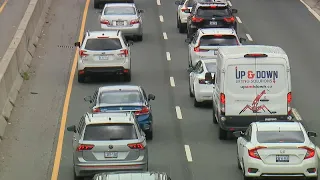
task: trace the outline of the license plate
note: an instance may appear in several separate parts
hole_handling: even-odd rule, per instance
[[[276,162],[289,162],[289,155],[276,155]]]
[[[210,21],[210,25],[217,25],[217,22],[215,21]]]
[[[116,25],[119,26],[124,26],[124,21],[116,21]]]
[[[102,60],[109,60],[109,57],[111,56],[106,55],[104,56],[99,56],[99,59]]]
[[[117,158],[118,156],[118,152],[105,152],[105,158]]]

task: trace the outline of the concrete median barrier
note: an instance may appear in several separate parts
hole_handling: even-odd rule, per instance
[[[26,73],[29,67],[34,53],[35,53],[36,45],[38,41],[45,20],[46,14],[48,10],[52,0],[30,0],[30,2],[24,16],[21,21],[18,28],[17,32],[14,36],[12,41],[0,62],[0,113],[1,111],[0,120],[0,141],[2,138],[4,133],[17,97],[21,86],[23,82]]]

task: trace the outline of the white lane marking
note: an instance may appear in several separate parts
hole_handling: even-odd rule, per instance
[[[246,34],[247,37],[249,41],[253,41],[252,36],[251,38],[250,34]]]
[[[164,19],[162,15],[159,16],[160,22],[164,22]]]
[[[166,57],[168,61],[171,61],[171,57],[170,52],[166,52]]]
[[[238,22],[238,23],[242,23],[241,19],[240,19],[237,15],[236,18]]]
[[[302,0],[299,1],[303,4],[304,4],[311,14],[312,14],[316,17],[319,22],[320,20],[320,15],[316,12],[308,5]]]
[[[159,5],[161,5],[161,1],[159,0],[157,0],[157,5],[161,6]]]
[[[302,118],[298,112],[295,108],[292,108],[292,112],[294,117],[295,117],[296,120],[301,121],[302,119]]]
[[[320,151],[319,147],[316,147],[316,151],[319,159],[320,159]]]
[[[173,77],[170,77],[170,85],[173,87],[175,87],[175,82]]]
[[[229,1],[227,1],[228,5],[231,6],[232,6],[232,3]]]
[[[163,32],[163,36],[166,41],[168,38],[168,37],[166,32]]]
[[[182,115],[181,108],[178,106],[175,107],[176,111],[177,119],[181,119],[180,120],[182,119]]]
[[[189,145],[184,145],[186,155],[188,162],[192,162],[193,161],[192,158],[190,147]]]

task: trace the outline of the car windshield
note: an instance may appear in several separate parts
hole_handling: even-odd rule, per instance
[[[211,62],[209,63],[205,63],[206,69],[207,67],[208,72],[215,73],[217,70],[217,66],[215,62]]]
[[[104,12],[104,15],[135,15],[136,13],[135,9],[132,7],[107,7]]]
[[[208,7],[199,7],[198,11],[197,9],[197,14],[198,16],[207,17],[227,17],[231,15],[227,7],[219,7],[212,9],[214,8]]]
[[[98,39],[88,39],[85,45],[85,49],[88,50],[95,51],[112,50],[117,50],[122,49],[122,46],[120,41],[119,38],[100,38],[102,39],[96,38]]]
[[[94,124],[88,125],[86,126],[84,135],[83,140],[92,141],[97,141],[116,140],[126,140],[137,139],[137,136],[135,128],[133,124],[125,123],[107,123],[105,124]]]
[[[138,91],[127,91],[124,90],[120,91],[110,91],[102,92],[99,98],[99,103],[102,104],[120,104],[133,103],[137,103],[142,101],[142,97],[140,92]]]
[[[302,131],[262,131],[257,131],[257,141],[260,143],[303,143],[305,140],[304,135]]]
[[[239,44],[237,39],[236,36],[232,35],[220,35],[222,36],[214,35],[205,35],[200,38],[200,46],[232,46],[237,45]]]

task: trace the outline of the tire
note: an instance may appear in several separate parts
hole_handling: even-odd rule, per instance
[[[237,166],[239,170],[242,170],[241,165],[239,160],[238,147],[237,148]]]
[[[176,20],[177,28],[181,27],[180,26],[180,21],[178,17],[178,13],[177,16]]]
[[[306,180],[318,180],[318,179],[317,175],[316,177],[307,177]]]
[[[95,0],[94,3],[94,7],[95,9],[99,9],[100,7],[100,2],[97,0]]]
[[[84,83],[85,81],[85,75],[82,75],[78,74],[78,82],[80,83]]]
[[[131,82],[131,72],[125,75],[124,76],[124,81],[127,82]]]
[[[213,122],[214,124],[218,124],[218,120],[217,122],[215,111],[213,107]]]
[[[181,33],[181,34],[186,32],[186,25],[183,25],[180,21],[179,19],[179,33]]]
[[[139,35],[137,36],[136,37],[137,41],[143,41],[143,35]]]
[[[219,131],[219,139],[222,140],[227,140],[227,136],[228,134],[226,130],[223,130],[220,126]]]
[[[153,131],[151,130],[152,131],[148,131],[147,130],[146,135],[147,140],[152,140],[153,138]]]
[[[194,95],[191,90],[190,79],[189,82],[189,95],[190,97],[194,97]]]

